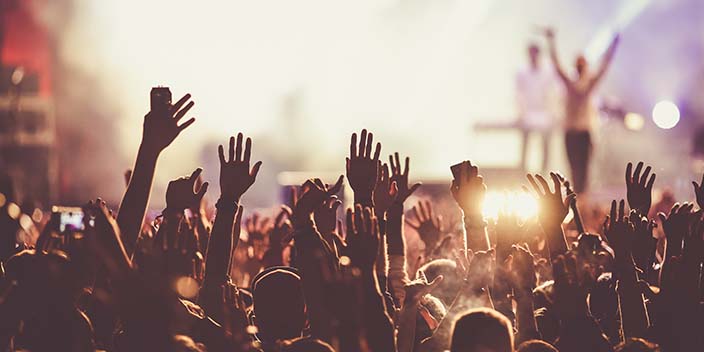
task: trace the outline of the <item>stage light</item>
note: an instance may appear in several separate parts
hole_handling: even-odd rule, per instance
[[[654,107],[652,113],[652,117],[655,124],[659,127],[663,129],[670,129],[676,126],[680,119],[680,112],[678,108],[674,103],[670,101],[665,100],[657,103]]]
[[[538,205],[536,199],[530,195],[522,192],[515,192],[511,193],[505,192],[490,191],[486,194],[483,206],[483,214],[486,218],[493,219],[497,219],[501,209],[505,209],[510,213],[515,214],[522,219],[527,219],[536,216],[538,211]]]
[[[643,116],[637,113],[632,112],[628,112],[624,117],[624,123],[627,129],[635,131],[637,131],[641,130],[644,126],[645,122]]]

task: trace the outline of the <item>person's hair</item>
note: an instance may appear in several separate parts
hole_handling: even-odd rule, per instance
[[[263,341],[272,342],[278,340],[290,339],[300,337],[306,324],[305,303],[300,275],[292,268],[275,267],[262,272],[253,281],[253,304],[254,322],[258,329],[257,337]]]
[[[540,340],[528,340],[519,345],[516,351],[519,352],[559,352],[556,348],[550,344],[544,341]]]
[[[504,315],[492,309],[484,308],[478,308],[470,311],[458,319],[455,324],[451,341],[451,352],[467,352],[480,351],[509,352],[513,352],[513,331],[511,323]]]
[[[615,352],[660,352],[660,349],[658,345],[641,338],[630,338],[625,341],[617,345],[614,349]]]
[[[281,352],[336,352],[329,344],[318,339],[303,337],[305,338],[299,338],[287,341],[282,343]]]

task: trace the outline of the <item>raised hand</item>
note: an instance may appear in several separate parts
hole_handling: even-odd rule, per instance
[[[357,142],[357,134],[353,133],[351,138],[350,149],[350,155],[346,160],[346,169],[348,181],[354,192],[355,198],[355,203],[359,203],[365,206],[373,206],[373,201],[372,196],[378,175],[379,171],[379,164],[378,162],[381,149],[381,144],[377,143],[372,156],[373,133],[367,133],[367,129],[363,129],[360,135],[359,145]]]
[[[550,27],[546,27],[544,30],[544,34],[546,37],[547,38],[551,40],[554,39],[555,35],[555,31],[554,28]]]
[[[140,251],[140,270],[146,270],[149,274],[159,277],[165,276],[169,279],[181,276],[187,276],[195,279],[202,280],[203,270],[203,257],[198,248],[198,240],[194,230],[190,225],[185,217],[178,215],[165,216],[154,238],[141,238],[139,243]]]
[[[451,192],[455,200],[462,210],[466,218],[478,220],[483,219],[482,212],[482,207],[486,190],[486,186],[483,181],[483,177],[478,174],[478,168],[472,165],[470,161],[464,161],[460,167],[459,178],[452,181]]]
[[[569,210],[569,205],[576,196],[574,193],[563,198],[562,191],[561,179],[558,174],[551,172],[550,176],[553,182],[553,192],[544,177],[540,174],[532,175],[528,174],[527,178],[538,197],[539,203],[539,218],[540,222],[543,227],[550,227],[559,226],[568,214]],[[528,190],[524,186],[524,190]]]
[[[139,236],[149,200],[153,180],[159,155],[182,131],[193,123],[196,119],[192,118],[180,125],[178,123],[193,106],[193,102],[183,105],[191,98],[190,94],[186,94],[177,103],[162,111],[151,111],[144,117],[143,136],[132,173],[130,176],[129,183],[121,202],[118,215],[118,222],[123,238],[123,242],[129,255],[133,253],[135,245]]]
[[[398,190],[396,202],[403,202],[421,186],[421,183],[416,183],[409,187],[409,157],[406,157],[403,169],[402,170],[398,151],[393,156],[389,155],[389,164],[391,168],[391,181],[396,183]]]
[[[290,218],[292,224],[295,229],[312,226],[313,224],[312,214],[332,197],[339,192],[342,186],[343,176],[341,175],[332,187],[328,187],[319,179],[314,179],[308,180],[302,185],[300,195],[298,196],[294,195],[293,207]]]
[[[431,253],[437,246],[443,233],[442,218],[440,215],[434,216],[431,204],[428,200],[424,201],[420,200],[417,205],[413,207],[414,220],[410,219],[406,219],[406,223],[418,233],[421,239],[426,244],[426,254]]]
[[[660,219],[667,241],[667,256],[676,256],[681,254],[684,238],[688,232],[693,219],[692,211],[694,204],[687,202],[681,204],[677,203],[672,207],[669,215],[666,215],[662,212],[658,213],[658,218]]]
[[[650,174],[651,167],[647,166],[641,176],[641,170],[644,165],[643,162],[639,162],[632,173],[632,163],[628,162],[625,177],[626,178],[627,194],[628,203],[631,209],[636,209],[642,216],[647,216],[651,206],[652,200],[652,187],[656,177],[656,173]]]
[[[553,260],[553,273],[555,282],[554,286],[555,290],[555,300],[557,312],[560,317],[563,321],[569,321],[574,318],[583,317],[588,315],[587,296],[596,281],[590,270],[578,263],[576,256],[572,253],[566,253]]]
[[[424,273],[420,270],[418,279],[408,282],[404,287],[406,294],[406,303],[403,305],[405,306],[410,304],[412,306],[420,302],[421,299],[426,295],[432,292],[442,281],[444,277],[441,275],[437,276],[432,282],[428,282],[427,278]]]
[[[493,249],[488,251],[479,251],[475,253],[468,252],[471,259],[468,264],[466,281],[471,287],[476,289],[488,287],[492,281],[493,277],[495,258],[495,253]]]
[[[314,214],[314,219],[317,229],[330,246],[334,245],[332,236],[335,231],[337,223],[337,210],[342,203],[336,196],[332,195],[315,209]]]
[[[160,152],[173,142],[173,141],[182,131],[195,122],[195,118],[191,118],[179,125],[179,121],[183,118],[194,105],[193,101],[186,103],[191,98],[191,94],[187,94],[169,108],[164,111],[151,111],[144,117],[143,132],[143,145],[156,152]]]
[[[369,207],[363,209],[361,205],[357,204],[354,211],[348,208],[346,217],[347,227],[347,234],[346,238],[347,246],[346,251],[350,258],[353,266],[357,267],[366,272],[371,272],[374,268],[380,243],[377,219]]]
[[[509,277],[511,277],[509,281],[512,287],[515,296],[525,295],[530,296],[533,290],[536,286],[536,274],[534,262],[534,257],[527,246],[523,247],[516,245],[512,245],[510,258],[511,268]]]
[[[291,241],[292,229],[293,228],[289,219],[291,215],[291,210],[286,206],[282,206],[282,208],[274,220],[273,227],[269,233],[269,246],[263,257],[263,266],[266,267],[285,265],[283,255],[283,250],[287,244]]]
[[[701,184],[697,184],[695,181],[692,182],[694,189],[695,194],[697,203],[700,209],[704,209],[704,176],[703,174]]]
[[[166,199],[167,209],[174,211],[182,211],[187,208],[194,208],[198,207],[208,188],[208,183],[206,182],[202,184],[200,188],[196,190],[194,189],[196,182],[202,171],[202,168],[197,168],[190,176],[177,179],[170,182],[167,188]]]
[[[686,264],[695,264],[695,271],[699,273],[699,265],[704,262],[704,219],[702,219],[702,210],[692,214],[692,223],[686,237],[684,239],[684,246],[682,250],[682,256]]]
[[[632,255],[632,250],[635,239],[635,228],[626,215],[625,210],[625,203],[623,199],[618,202],[615,200],[612,201],[611,206],[610,215],[608,215],[604,224],[604,233],[615,252],[616,260],[623,263],[625,258],[626,259]],[[618,205],[618,212],[617,209],[617,203]]]
[[[107,269],[110,274],[114,276],[124,276],[131,268],[131,262],[126,252],[121,239],[119,227],[111,212],[104,201],[99,198],[95,201],[91,201],[83,207],[84,213],[84,220],[86,223],[86,238],[89,244],[96,252],[96,258],[100,259]],[[93,219],[93,226],[90,226],[89,219]]]
[[[259,214],[255,212],[251,217],[245,219],[244,223],[245,229],[248,233],[249,241],[258,240],[262,240],[266,238],[273,227],[271,223],[271,219],[267,217],[261,218]]]
[[[243,152],[243,134],[238,132],[236,143],[235,142],[235,137],[230,137],[228,158],[225,159],[224,148],[221,144],[218,149],[220,164],[220,178],[221,198],[234,202],[239,202],[241,197],[252,185],[255,181],[262,163],[258,160],[250,170],[251,148],[251,138],[247,137]]]
[[[383,219],[386,212],[394,202],[397,196],[398,192],[397,184],[391,180],[388,164],[383,164],[383,166],[379,160],[378,164],[380,169],[379,176],[377,179],[373,195],[374,203],[374,210],[376,215],[379,219]]]
[[[651,268],[654,261],[656,253],[657,239],[653,237],[653,230],[657,225],[654,220],[650,220],[646,217],[639,215],[637,211],[631,211],[630,220],[635,229],[635,236],[632,251],[633,256],[636,266],[644,272],[646,272]]]

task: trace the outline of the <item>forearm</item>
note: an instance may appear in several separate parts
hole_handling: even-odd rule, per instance
[[[229,281],[227,275],[229,268],[230,258],[233,247],[233,241],[238,239],[233,239],[234,223],[238,205],[235,201],[221,198],[216,205],[217,212],[210,238],[208,244],[206,255],[206,269],[204,281],[204,286],[213,287],[220,287]]]
[[[569,250],[567,244],[561,224],[550,224],[542,227],[544,232],[545,237],[548,247],[551,259],[557,258],[557,256],[562,255]]]
[[[559,59],[555,42],[554,38],[548,39],[549,55],[555,69],[559,77],[563,82],[568,83],[569,79],[563,69]]]
[[[404,302],[403,307],[400,312],[398,320],[398,329],[397,340],[398,352],[413,352],[416,332],[417,302]]]
[[[369,345],[372,351],[377,351],[381,352],[390,351],[396,351],[394,329],[391,320],[387,314],[386,309],[375,272],[372,270],[363,272],[364,298],[364,325],[366,328],[366,334]]]
[[[330,323],[330,313],[325,304],[327,300],[325,286],[325,282],[333,273],[336,269],[333,264],[331,251],[322,237],[312,223],[304,228],[299,227],[294,233],[296,256],[296,266],[300,273],[311,326],[311,332],[314,337],[329,341],[332,334]]]
[[[623,334],[625,338],[646,336],[647,331],[649,327],[649,319],[643,295],[638,285],[638,276],[631,256],[627,256],[627,258],[623,258],[617,265],[618,269],[618,284],[617,289],[620,315]]]
[[[464,217],[463,221],[464,223],[465,234],[466,248],[476,252],[489,250],[491,246],[489,241],[486,222],[482,217]]]
[[[539,331],[538,333],[537,325],[534,314],[534,307],[532,297],[532,291],[515,295],[516,305],[516,322],[517,334],[516,345],[528,340],[541,338]]]
[[[117,221],[121,230],[122,239],[128,255],[132,255],[144,218],[149,200],[153,180],[159,153],[142,144],[139,149],[132,176],[119,208],[119,212],[117,217]]]
[[[388,246],[387,251],[389,261],[388,270],[389,288],[396,304],[401,307],[405,299],[405,285],[409,280],[406,270],[405,241],[403,234],[403,206],[396,204],[391,207],[387,212],[387,220],[386,225],[387,233],[386,237]]]

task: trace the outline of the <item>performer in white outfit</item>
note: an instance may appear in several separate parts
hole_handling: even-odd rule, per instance
[[[540,57],[540,48],[533,43],[528,49],[530,65],[517,73],[516,82],[516,95],[520,128],[523,136],[522,145],[521,166],[525,171],[527,162],[527,150],[529,139],[532,134],[538,135],[541,139],[543,149],[542,154],[542,171],[548,170],[550,143],[553,127],[557,121],[557,110],[556,110],[559,85],[558,87],[553,68],[545,68],[541,66]]]

